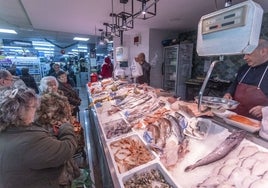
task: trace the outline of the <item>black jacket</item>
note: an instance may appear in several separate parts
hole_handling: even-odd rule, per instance
[[[33,75],[32,77],[29,73],[28,75],[22,75],[21,74],[20,79],[22,79],[27,87],[34,89],[37,94],[39,94],[39,90],[35,81],[33,77]]]
[[[252,67],[251,69],[245,77],[242,82],[249,85],[258,86],[258,85],[265,70],[266,66],[268,66],[268,62],[267,62],[255,67]],[[236,78],[232,84],[228,89],[227,92],[231,94],[233,96],[235,92],[237,85],[250,67],[246,64],[242,66],[241,67],[238,71]],[[261,83],[260,88],[264,94],[268,97],[268,72],[266,72]]]

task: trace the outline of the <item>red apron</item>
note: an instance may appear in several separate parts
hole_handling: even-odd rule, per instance
[[[234,100],[238,101],[240,103],[236,109],[233,111],[241,115],[256,119],[259,119],[249,114],[249,110],[257,105],[266,106],[268,105],[268,99],[265,94],[264,94],[260,88],[260,85],[265,74],[267,70],[268,66],[267,66],[262,76],[258,85],[258,86],[249,85],[247,84],[241,83],[250,69],[247,71],[237,86],[234,97]]]

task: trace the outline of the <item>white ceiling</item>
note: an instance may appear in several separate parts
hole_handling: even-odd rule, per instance
[[[118,0],[0,0],[0,28],[10,28],[15,29],[18,33],[18,35],[5,34],[0,34],[0,39],[6,38],[9,39],[18,38],[22,40],[32,40],[38,38],[42,39],[46,38],[55,42],[69,44],[72,42],[73,36],[81,36],[100,35],[99,29],[106,29],[103,25],[104,22],[112,23],[112,18],[109,16],[112,11],[112,1],[113,3],[113,12],[118,13],[123,11],[123,4]],[[196,30],[198,22],[201,16],[223,8],[224,6],[225,0],[159,0],[157,4],[157,16],[147,20],[134,19],[134,29],[130,31],[125,32],[125,34],[136,32],[136,33],[145,28],[152,28],[170,30],[175,30],[180,32]],[[268,0],[254,0],[262,6],[265,12],[268,12]],[[134,0],[134,12],[139,11],[141,6],[139,1]],[[232,0],[233,5],[241,2],[244,0]],[[125,5],[125,10],[128,11],[131,0]],[[151,0],[147,3],[154,1]]]

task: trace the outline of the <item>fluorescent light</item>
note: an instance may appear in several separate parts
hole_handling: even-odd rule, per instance
[[[11,49],[22,49],[22,47],[10,46],[2,46],[2,48]]]
[[[10,51],[17,52],[25,52],[21,49],[10,49]]]
[[[6,29],[0,29],[0,32],[5,33],[13,34],[17,34],[18,33],[14,30]]]
[[[73,40],[84,41],[88,41],[89,39],[89,38],[75,37],[74,36]]]
[[[32,41],[32,44],[35,46],[42,46],[53,47],[56,46],[48,42],[36,41]]]
[[[74,49],[70,50],[73,52],[87,52],[87,50]]]
[[[34,47],[34,49],[39,50],[52,51],[54,51],[54,48],[50,48],[40,47]]]
[[[78,49],[88,49],[88,47],[86,46],[78,46]]]

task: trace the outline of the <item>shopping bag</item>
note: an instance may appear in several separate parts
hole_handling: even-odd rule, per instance
[[[142,76],[143,74],[142,66],[136,61],[134,60],[136,59],[134,59],[131,66],[131,71],[132,77],[136,78]]]

